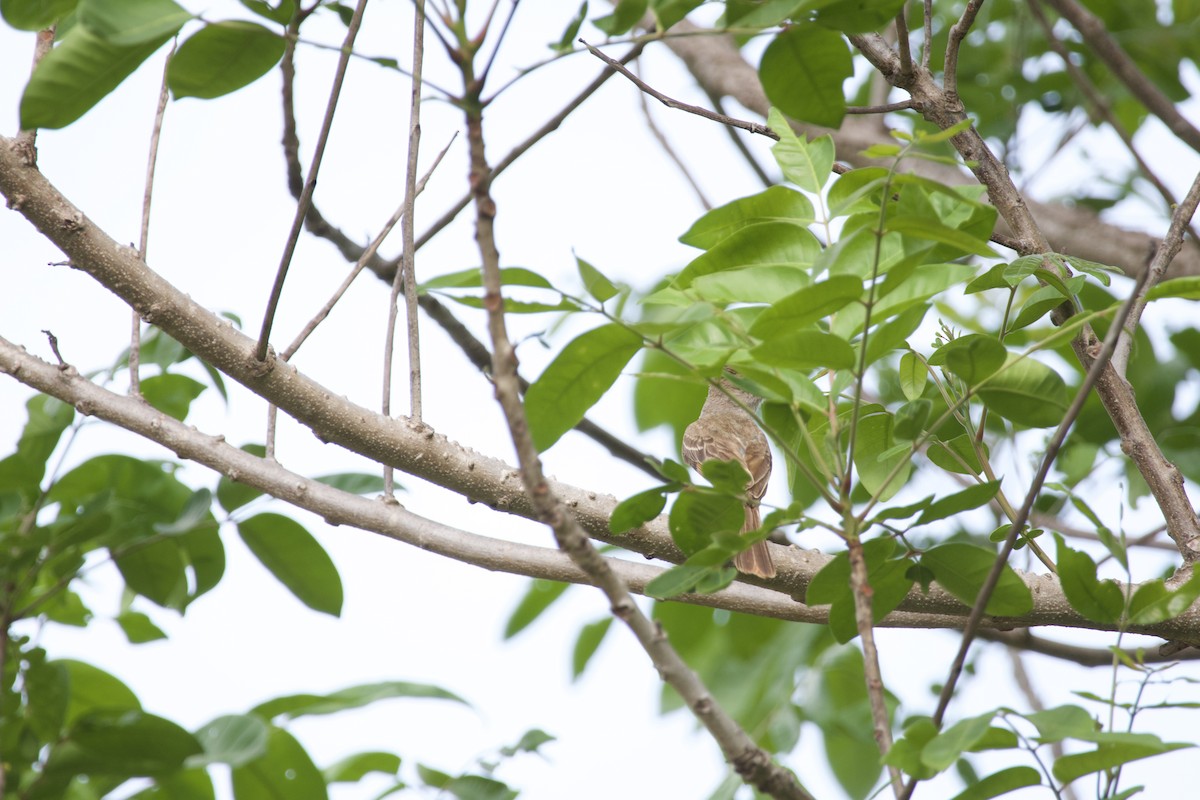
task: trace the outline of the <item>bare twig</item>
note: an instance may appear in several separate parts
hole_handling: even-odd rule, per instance
[[[175,48],[174,42],[164,62],[162,81],[151,134],[143,197],[138,254],[142,262],[147,260],[151,206],[158,151],[169,93],[167,73]],[[140,396],[140,373],[141,319],[135,310],[132,314],[131,336],[128,365],[130,380],[130,395]]]
[[[391,415],[390,404],[394,342],[398,308],[398,297],[403,289],[406,310],[410,399],[410,419],[417,423],[422,422],[421,373],[419,338],[419,327],[415,273],[414,220],[420,135],[421,84],[423,68],[423,31],[425,24],[425,0],[414,0],[415,12],[413,42],[413,68],[410,107],[409,135],[402,228],[403,250],[403,263],[394,280],[389,300],[387,328],[384,351],[382,412],[386,417]],[[385,465],[383,473],[384,482],[383,495],[392,499],[394,491],[394,468]]]
[[[1168,97],[1138,68],[1136,64],[1108,32],[1099,18],[1073,0],[1044,0],[1075,27],[1093,53],[1109,66],[1113,73],[1146,108],[1157,117],[1181,140],[1194,150],[1200,153],[1200,131],[1180,113],[1175,103]]]
[[[910,99],[896,102],[869,106],[848,106],[845,110],[845,114],[858,115],[883,114],[912,108],[912,101]]]
[[[674,149],[665,135],[657,125],[646,99],[646,94],[643,92],[638,94],[640,106],[648,128],[667,156],[676,166],[695,194],[702,207],[707,211],[712,209],[712,205],[705,196],[702,189],[687,166]],[[733,132],[732,128],[725,128]]]
[[[900,62],[901,74],[905,76],[906,81],[911,76],[913,69],[908,29],[905,17],[905,9],[903,5],[894,20],[894,26]]]
[[[36,70],[39,63],[52,50],[56,34],[56,26],[51,26],[50,28],[37,32],[31,66],[31,73]],[[37,163],[36,137],[38,131],[34,130],[21,130],[15,138],[16,146],[21,153],[26,163],[31,166]]]
[[[256,359],[263,362],[266,358],[271,329],[286,277],[316,185],[319,169],[322,161],[355,39],[360,28],[363,14],[367,0],[359,0],[347,28],[347,32],[336,69],[320,132],[306,179],[298,202],[296,211],[267,304],[255,353]]]
[[[780,137],[767,126],[723,115],[701,107],[681,102],[669,97],[654,89],[639,78],[621,64],[581,38],[579,42],[591,53],[627,78],[642,91],[658,100],[667,107],[685,111],[722,124],[743,129],[753,133],[763,135],[777,141]]]
[[[1141,281],[1113,361],[1121,360],[1114,365],[1119,374],[1124,376],[1132,346],[1133,336],[1140,321],[1141,315],[1148,301],[1148,292],[1161,278],[1182,245],[1184,233],[1200,202],[1200,174],[1198,174],[1187,194],[1176,209],[1166,236],[1145,273],[1145,279]]]
[[[923,0],[923,12],[922,19],[924,40],[922,47],[921,65],[922,69],[928,70],[930,66],[932,51],[932,0]]]
[[[1177,204],[1173,194],[1142,157],[1135,144],[1132,136],[1113,111],[1110,101],[1099,90],[1088,76],[1074,61],[1064,45],[1056,35],[1038,0],[1030,0],[1029,5],[1030,11],[1041,28],[1048,44],[1059,57],[1067,73],[1082,93],[1096,115],[1105,121],[1119,137],[1134,160],[1143,177],[1151,183],[1162,198],[1168,211]],[[1120,373],[1125,374],[1119,365],[1123,362],[1120,345],[1113,359]],[[1193,239],[1197,239],[1196,233],[1189,224],[1188,231]]]
[[[1121,330],[1134,302],[1137,292],[1137,288],[1122,305],[1099,351],[1091,362],[1088,371],[1048,445],[1038,470],[1031,483],[1024,502],[1013,521],[1007,536],[988,575],[982,585],[963,631],[961,643],[940,694],[938,704],[932,718],[935,725],[940,727],[960,676],[969,650],[988,603],[998,583],[1018,538],[1024,530],[1034,503],[1039,495],[1045,480],[1067,434],[1081,410],[1091,391],[1107,368]],[[915,777],[907,786],[903,798],[909,798],[916,783]]]
[[[949,32],[945,56],[943,84],[948,100],[952,105],[961,109],[961,103],[957,92],[958,74],[958,56],[962,43],[973,24],[984,0],[968,0],[960,18],[951,28]]]

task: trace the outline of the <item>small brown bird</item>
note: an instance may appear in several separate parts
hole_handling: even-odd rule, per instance
[[[698,419],[685,429],[682,446],[682,456],[687,464],[698,471],[706,460],[735,460],[743,466],[751,478],[745,490],[750,500],[745,507],[745,518],[742,534],[757,529],[761,526],[758,501],[764,496],[772,469],[772,458],[767,438],[751,415],[717,387],[711,385]],[[776,571],[766,541],[760,541],[734,557],[734,565],[739,571],[765,578],[775,577]],[[720,384],[748,408],[756,411],[763,401],[759,398],[722,378]]]

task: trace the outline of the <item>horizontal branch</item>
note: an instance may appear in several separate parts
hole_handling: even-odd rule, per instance
[[[532,518],[534,514],[515,468],[499,459],[482,455],[406,418],[388,418],[348,400],[270,355],[265,363],[254,359],[254,340],[198,304],[139,260],[134,250],[113,240],[56,190],[38,170],[24,162],[12,139],[0,137],[0,191],[11,205],[69,257],[72,266],[87,273],[135,309],[145,319],[163,329],[200,358],[311,429],[318,438],[443,487],[495,509]],[[607,522],[618,501],[613,496],[553,481],[550,488],[567,504],[590,536],[651,557],[677,563],[684,557],[670,538],[665,516],[622,535],[611,534]],[[1035,598],[1032,612],[1019,618],[984,618],[984,626],[1005,628],[1052,625],[1111,631],[1112,627],[1088,621],[1071,608],[1054,577],[1028,574],[1022,576]],[[811,579],[831,558],[817,551],[775,547],[773,554],[779,573],[773,580],[756,582],[794,598],[802,598]],[[969,609],[935,585],[927,594],[914,590],[899,608],[903,611],[963,618]],[[1127,630],[1191,644],[1200,644],[1200,609],[1193,609],[1180,617],[1157,625],[1132,627]],[[17,370],[13,376],[31,386],[29,377]]]

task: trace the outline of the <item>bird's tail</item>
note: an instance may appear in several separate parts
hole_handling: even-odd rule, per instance
[[[748,549],[736,555],[733,564],[740,572],[754,575],[765,578],[773,578],[777,573],[766,541],[758,541]],[[757,505],[753,506],[747,505],[746,509],[743,533],[756,530],[760,527],[760,513]]]

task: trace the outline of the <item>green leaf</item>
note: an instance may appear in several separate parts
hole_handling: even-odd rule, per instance
[[[549,448],[564,434],[581,421],[586,413],[612,385],[628,362],[642,347],[642,337],[617,324],[607,324],[582,334],[567,344],[527,391],[525,401],[530,433],[537,448],[543,451]]]
[[[187,376],[178,374],[162,374],[141,379],[140,385],[142,396],[151,406],[180,421],[185,420],[192,402],[206,389],[205,385]]]
[[[737,231],[748,226],[767,221],[788,223],[798,226],[806,226],[815,222],[815,214],[811,201],[801,193],[784,186],[773,186],[758,194],[738,199],[707,212],[678,239],[684,244],[707,250]]]
[[[1041,781],[1041,776],[1035,768],[1027,766],[1017,766],[1004,769],[992,774],[969,786],[951,800],[987,800],[1024,787],[1039,785]]]
[[[1141,759],[1192,746],[1186,743],[1166,743],[1153,736],[1145,734],[1142,741],[1099,746],[1093,751],[1066,755],[1056,760],[1051,771],[1054,777],[1065,784],[1085,775],[1109,769]]]
[[[785,114],[798,120],[832,128],[840,127],[846,106],[842,83],[853,75],[852,57],[840,33],[810,25],[794,25],[786,28],[769,43],[760,61],[759,74],[763,89],[770,103]],[[779,133],[779,128],[769,121],[769,125]]]
[[[52,129],[63,128],[81,117],[127,78],[134,70],[172,36],[166,35],[138,45],[124,46],[108,43],[93,34],[80,24],[70,30],[61,43],[49,52],[39,63],[23,93],[20,106],[20,124],[23,129],[47,128]]]
[[[342,759],[323,770],[323,775],[327,783],[349,783],[358,782],[369,774],[376,773],[392,776],[398,774],[401,764],[401,757],[391,753],[375,751],[357,753]]]
[[[263,494],[260,490],[232,480],[227,477],[223,476],[219,480],[216,492],[216,497],[222,508],[227,512],[231,512],[245,505]],[[240,449],[258,458],[264,458],[266,453],[265,445],[249,443],[244,445]]]
[[[232,768],[233,795],[239,800],[272,800],[276,798],[287,798],[291,800],[327,800],[326,784],[323,776],[301,744],[289,733],[279,728],[270,727],[266,752],[257,758]]]
[[[821,192],[831,173],[834,159],[834,145],[831,137],[827,135],[810,141],[794,133],[787,119],[779,109],[771,108],[768,115],[768,124],[780,137],[779,142],[772,146],[772,152],[786,179],[804,190],[815,194]]]
[[[360,495],[368,495],[382,493],[384,485],[381,475],[367,473],[338,473],[314,478],[318,482],[351,494]]]
[[[577,268],[586,290],[598,302],[603,303],[618,294],[618,290],[607,277],[588,262],[581,258],[576,257]]]
[[[570,584],[542,579],[533,579],[526,593],[510,615],[503,634],[505,640],[510,639],[534,621],[569,588]]]
[[[852,369],[856,363],[854,349],[842,338],[825,332],[809,330],[770,338],[749,351],[755,359],[769,365],[804,371],[819,367],[834,369]]]
[[[1070,738],[1090,740],[1100,727],[1091,714],[1081,707],[1073,705],[1064,705],[1037,712],[1022,715],[1038,729],[1038,741],[1043,744],[1058,742]]]
[[[867,414],[860,418],[853,460],[859,478],[867,492],[883,501],[890,499],[905,485],[912,469],[910,448],[905,447],[899,452],[891,452],[895,444],[892,430],[893,418],[888,413]]]
[[[579,31],[587,16],[588,2],[584,0],[581,4],[576,14],[568,24],[558,42],[549,44],[551,49],[559,53],[568,53],[574,50]]]
[[[996,552],[963,542],[949,542],[931,548],[922,555],[921,564],[933,572],[938,583],[945,589],[966,605],[973,606],[977,602],[980,589],[997,557]],[[1032,596],[1028,588],[1010,566],[1005,565],[999,581],[986,607],[986,614],[1000,616],[1017,616],[1027,613],[1032,607]]]
[[[1057,561],[1060,583],[1071,607],[1090,620],[1103,623],[1114,623],[1120,618],[1124,610],[1124,597],[1119,586],[1111,580],[1098,581],[1096,563],[1085,553],[1070,549],[1059,534],[1055,532],[1054,536],[1057,546]]]
[[[572,655],[572,679],[576,680],[582,675],[592,657],[602,642],[612,622],[611,616],[583,626],[576,640]]]
[[[737,497],[685,489],[676,500],[669,515],[669,528],[673,539],[683,552],[689,556],[701,550],[709,544],[714,533],[721,532],[738,532],[745,522],[744,503]]]
[[[648,0],[619,0],[616,4],[613,13],[606,16],[593,19],[592,24],[610,37],[618,36],[631,30],[641,19],[646,12],[649,3]]]
[[[130,643],[138,644],[167,638],[165,633],[144,613],[132,611],[125,611],[115,618]]]
[[[67,735],[67,741],[78,749],[59,750],[60,758],[51,757],[46,767],[48,773],[69,770],[73,773],[104,774],[125,776],[161,774],[179,769],[187,758],[202,751],[200,744],[191,734],[172,721],[138,710],[98,710],[87,714],[75,721]]]
[[[1147,294],[1148,300],[1154,300],[1168,298],[1177,298],[1193,300],[1200,299],[1200,276],[1189,276],[1162,281],[1151,288]]]
[[[744,303],[770,303],[781,297],[802,289],[812,282],[806,269],[799,265],[763,265],[732,269],[696,277],[692,282],[693,292],[701,298],[715,304]]]
[[[980,475],[983,470],[979,455],[976,453],[974,439],[968,434],[963,434],[944,442],[932,442],[927,450],[927,455],[932,463],[943,469],[956,474],[963,474]],[[985,457],[987,453],[986,444],[981,444]]]
[[[505,756],[510,757],[519,753],[530,753],[537,752],[541,746],[555,740],[555,737],[539,729],[534,728],[525,732],[517,743],[501,748],[500,752]]]
[[[638,527],[655,518],[660,514],[665,506],[666,500],[664,487],[660,487],[641,492],[621,502],[614,510],[609,522],[610,532],[617,534],[624,533],[634,528]]]
[[[27,496],[31,502],[38,492],[40,483],[45,474],[47,461],[55,449],[63,433],[73,421],[75,412],[73,407],[47,395],[37,395],[27,401],[28,420],[17,443],[15,452],[0,461],[0,491],[15,490]]]
[[[923,764],[938,772],[947,769],[965,753],[973,749],[990,730],[992,721],[998,712],[994,710],[983,714],[958,721],[934,737],[922,750],[921,759]]]
[[[179,544],[170,540],[142,540],[132,544],[126,549],[112,551],[116,565],[129,589],[164,607],[178,607],[185,602],[187,587],[186,564]]]
[[[950,227],[930,217],[913,215],[898,215],[887,217],[886,230],[951,246],[965,254],[981,256],[987,258],[997,258],[1000,256],[987,244],[988,240],[974,236],[961,229]]]
[[[810,583],[803,601],[810,605],[830,605],[829,629],[839,643],[846,643],[858,634],[854,608],[854,599],[849,585],[850,569],[848,551],[838,554],[820,570]],[[876,623],[897,607],[907,595],[914,582],[905,575],[911,563],[907,558],[891,558],[896,548],[896,542],[888,536],[863,543],[864,556],[866,560],[871,591],[872,618]]]
[[[647,583],[644,590],[647,596],[660,600],[665,600],[693,590],[701,580],[711,572],[711,567],[697,567],[684,564],[672,567],[654,578]]]
[[[1200,571],[1194,570],[1190,578],[1174,590],[1168,590],[1161,580],[1148,581],[1139,586],[1130,601],[1130,620],[1133,624],[1144,625],[1156,624],[1176,617],[1188,610],[1200,595]]]
[[[252,714],[219,716],[196,731],[196,737],[203,747],[204,753],[189,759],[189,766],[200,766],[215,763],[222,763],[237,768],[267,753],[270,729],[262,717]]]
[[[904,6],[904,0],[836,0],[830,1],[817,4],[814,21],[818,24],[847,33],[862,33],[880,30],[887,23],[894,19]]]
[[[33,32],[48,29],[74,10],[78,0],[0,0],[0,13],[8,24],[16,29]]]
[[[917,400],[922,396],[928,377],[928,372],[924,363],[912,352],[907,352],[901,358],[898,374],[901,390],[906,398],[911,401]]]
[[[686,289],[702,276],[711,275],[728,270],[740,270],[753,266],[789,267],[807,278],[806,268],[813,263],[820,251],[820,244],[811,232],[790,222],[764,221],[740,228],[721,240],[706,252],[692,260],[676,277],[670,286],[676,289]]]
[[[194,16],[172,0],[86,0],[79,5],[77,16],[78,22],[99,38],[112,45],[129,46],[162,41],[163,37],[173,36]]]
[[[922,525],[949,517],[965,511],[977,508],[991,501],[996,495],[1000,487],[999,481],[994,481],[974,485],[938,500],[925,509],[915,525]]]
[[[428,684],[398,681],[388,681],[350,687],[325,695],[301,694],[284,696],[270,700],[255,707],[250,712],[266,720],[271,720],[281,716],[291,720],[303,716],[325,715],[358,708],[383,700],[401,698],[431,699],[446,700],[469,706],[461,697],[439,687]]]
[[[751,334],[762,339],[783,334],[793,333],[861,298],[863,291],[862,281],[855,277],[843,275],[832,277],[781,299],[761,313],[750,329]]]
[[[1068,390],[1061,376],[1051,368],[1031,358],[1020,358],[1011,354],[1003,369],[990,377],[978,389],[978,395],[988,409],[1013,422],[1030,427],[1051,427],[1060,423],[1070,402]]]
[[[175,98],[192,97],[211,99],[233,92],[253,82],[273,68],[279,61],[285,50],[285,39],[260,25],[240,20],[227,20],[207,25],[182,43],[170,61],[167,74],[168,84]]]
[[[960,378],[970,386],[976,386],[1003,366],[1008,356],[1008,352],[1004,345],[994,337],[980,334],[970,334],[953,340],[934,351],[927,362],[932,366],[942,366]]]
[[[312,534],[296,521],[278,514],[263,513],[242,521],[238,525],[239,535],[260,562],[303,603],[314,610],[336,616],[340,615],[343,599],[343,589],[336,566]]]
[[[285,26],[291,18],[295,11],[295,0],[280,0],[273,6],[265,0],[240,0],[241,4],[248,9],[262,17]]]
[[[431,278],[417,286],[420,293],[440,289],[467,288],[482,288],[482,269],[475,267]],[[556,291],[553,285],[543,276],[531,270],[520,267],[508,267],[500,269],[502,284],[506,286],[522,286],[547,289]]]
[[[64,722],[70,724],[88,713],[99,710],[140,710],[141,706],[135,694],[119,679],[93,665],[78,660],[64,659],[48,663],[64,670],[70,694]]]

